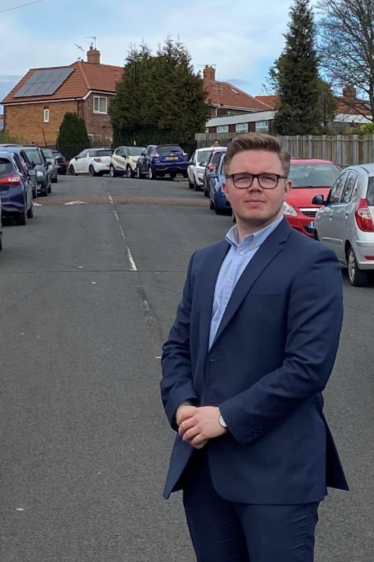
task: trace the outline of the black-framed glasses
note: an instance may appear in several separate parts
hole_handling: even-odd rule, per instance
[[[287,176],[277,174],[269,173],[253,174],[245,172],[241,173],[230,174],[226,175],[226,179],[231,179],[235,187],[239,189],[247,189],[251,187],[255,178],[257,178],[259,185],[264,189],[272,189],[276,188],[278,184],[280,179],[287,179]]]

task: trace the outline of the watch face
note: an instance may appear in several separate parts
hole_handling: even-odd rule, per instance
[[[220,415],[219,418],[219,422],[222,427],[227,428],[227,424],[224,421],[222,415]]]

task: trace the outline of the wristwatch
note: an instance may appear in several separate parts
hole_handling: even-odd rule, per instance
[[[219,417],[219,421],[218,419],[220,425],[223,427],[227,429],[227,425],[224,420],[221,414]]]

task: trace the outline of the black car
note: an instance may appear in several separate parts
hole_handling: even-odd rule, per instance
[[[149,179],[151,179],[158,177],[164,177],[167,173],[171,179],[174,179],[178,173],[187,178],[187,173],[189,158],[188,154],[185,153],[181,147],[175,144],[164,144],[162,145],[149,145],[146,150],[138,159],[136,170],[136,177],[141,178],[147,174]]]
[[[61,175],[66,175],[67,173],[67,163],[65,158],[60,151],[56,150],[52,150],[56,163],[57,161],[58,170],[58,174]]]
[[[41,149],[36,145],[30,145],[28,146],[23,146],[24,151],[36,172],[37,186],[37,190],[41,195],[46,196],[52,192],[51,183],[51,176],[52,168],[48,162]]]

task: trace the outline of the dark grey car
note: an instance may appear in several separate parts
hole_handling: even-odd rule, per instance
[[[42,147],[41,149],[47,161],[51,168],[50,167],[51,181],[53,183],[57,183],[58,181],[58,165],[56,159],[56,157],[52,149]]]
[[[24,146],[23,148],[33,168],[35,169],[37,178],[37,190],[41,195],[46,196],[52,191],[51,184],[51,171],[50,166],[47,161],[42,151],[38,146],[34,145]]]

